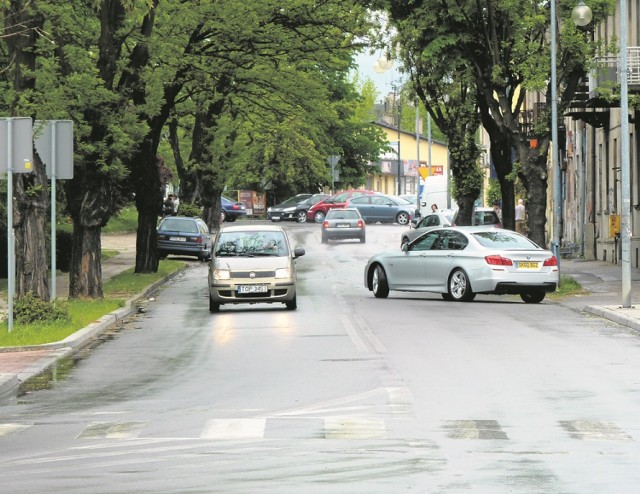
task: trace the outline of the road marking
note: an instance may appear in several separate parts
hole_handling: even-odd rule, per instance
[[[27,428],[31,426],[23,424],[8,423],[6,424],[0,424],[0,437],[4,436],[27,429]]]
[[[570,437],[574,439],[585,440],[601,440],[624,441],[634,440],[631,436],[621,429],[613,422],[589,420],[576,420],[572,421],[559,421],[562,428],[569,433]]]
[[[447,436],[452,439],[479,440],[509,440],[508,436],[501,428],[500,424],[494,420],[452,420],[445,423],[444,428],[449,431]]]
[[[229,418],[227,419],[212,419],[207,422],[200,437],[207,439],[236,439],[259,438],[263,438],[265,429],[266,422],[266,418],[253,418],[247,419]]]

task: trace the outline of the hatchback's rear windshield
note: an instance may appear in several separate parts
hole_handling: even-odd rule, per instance
[[[496,230],[472,233],[473,237],[483,246],[488,248],[504,250],[519,249],[529,250],[536,249],[540,249],[540,247],[526,237],[512,233],[507,230]]]
[[[175,218],[168,218],[163,221],[159,227],[159,231],[177,231],[187,233],[198,233],[198,228],[196,222],[192,220],[179,219]]]
[[[358,215],[357,211],[351,210],[334,210],[336,209],[328,211],[330,212],[327,215],[327,219],[359,219],[359,215]]]
[[[285,256],[289,253],[285,237],[282,232],[262,231],[252,231],[248,232],[222,232],[217,241],[214,250],[216,256]]]

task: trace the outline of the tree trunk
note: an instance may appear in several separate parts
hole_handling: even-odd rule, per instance
[[[522,144],[519,147],[519,154],[523,160],[523,164],[520,175],[523,179],[527,193],[525,204],[527,216],[526,217],[529,238],[542,247],[548,247],[548,243],[546,237],[546,223],[548,176],[547,165],[547,155],[548,145],[543,144],[549,140],[545,140],[539,149],[529,150],[528,145]]]
[[[31,292],[47,302],[50,298],[49,273],[50,244],[46,240],[49,236],[47,232],[48,220],[47,222],[48,202],[46,180],[46,173],[42,164],[38,163],[33,174],[15,174],[15,206],[14,215],[16,275],[15,282],[16,295],[21,296]],[[36,186],[45,184],[38,190]]]
[[[20,296],[32,292],[44,300],[49,300],[50,294],[48,282],[49,266],[48,261],[50,252],[46,238],[47,215],[49,202],[47,197],[48,187],[45,167],[34,152],[33,173],[14,174],[14,206],[13,228],[15,229],[16,295]],[[10,73],[8,79],[12,85],[6,94],[13,94],[13,99],[10,103],[10,115],[19,115],[25,113],[23,107],[34,103],[28,95],[33,93],[36,83],[34,74],[36,67],[36,52],[35,48],[44,24],[44,16],[31,8],[29,2],[14,0],[7,5],[4,34],[8,49],[8,58],[13,62],[6,68]]]
[[[73,243],[72,246],[71,267],[69,275],[70,280],[69,293],[69,298],[80,298],[84,297],[93,298],[103,298],[102,283],[101,258],[101,227],[85,227],[78,221],[74,217]]]

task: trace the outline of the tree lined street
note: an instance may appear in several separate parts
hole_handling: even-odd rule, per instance
[[[198,262],[160,291],[145,312],[128,321],[110,340],[83,355],[75,367],[60,372],[57,381],[0,408],[0,472],[6,492],[141,492],[459,492],[631,492],[637,484],[640,430],[637,376],[640,370],[637,333],[599,318],[593,318],[547,300],[539,305],[524,304],[518,297],[478,296],[474,303],[444,302],[438,294],[393,294],[387,299],[377,299],[363,287],[363,266],[370,255],[387,248],[396,249],[402,228],[397,225],[368,225],[367,244],[345,241],[322,244],[318,224],[285,224],[294,244],[305,248],[307,254],[298,261],[298,309],[290,312],[279,306],[227,306],[213,316],[207,310],[206,266]]]

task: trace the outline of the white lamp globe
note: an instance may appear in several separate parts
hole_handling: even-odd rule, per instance
[[[581,0],[579,3],[572,11],[571,17],[575,25],[582,27],[587,26],[591,22],[592,18],[592,10]]]

